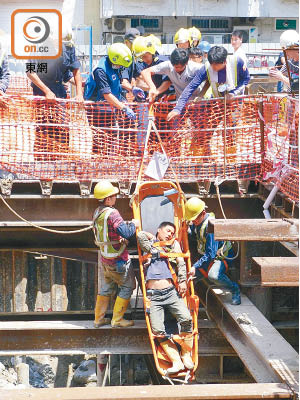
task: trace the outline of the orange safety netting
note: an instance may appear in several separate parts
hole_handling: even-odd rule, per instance
[[[269,96],[264,96],[263,112],[264,128],[264,154],[262,168],[262,179],[271,181],[279,186],[281,191],[293,200],[298,201],[299,195],[299,164],[298,141],[299,119],[299,100],[288,96],[283,97]]]
[[[10,77],[10,82],[6,92],[7,95],[31,95],[33,91],[32,92],[31,82],[27,77],[26,75],[15,75],[11,76]]]
[[[5,97],[5,102],[0,103],[0,168],[7,170],[23,178],[78,180],[87,180],[103,178],[131,181],[136,180],[142,157],[148,122],[149,107],[147,103],[133,103],[129,105],[136,112],[136,121],[129,120],[123,112],[113,109],[105,102],[79,104],[69,100],[61,100],[47,101],[42,97],[22,96]],[[219,177],[223,179],[262,179],[262,174],[276,170],[274,166],[274,152],[278,152],[278,140],[276,139],[273,147],[268,146],[269,131],[274,132],[277,139],[285,126],[288,130],[285,140],[291,149],[289,157],[294,159],[291,166],[297,169],[293,175],[286,175],[280,182],[282,190],[295,200],[296,194],[288,188],[291,177],[298,176],[298,166],[297,149],[293,148],[297,133],[296,127],[298,115],[295,100],[290,98],[286,99],[284,108],[282,98],[277,96],[242,96],[225,105],[224,99],[203,100],[190,104],[180,118],[168,123],[165,116],[174,108],[174,103],[159,102],[154,104],[154,121],[163,142],[166,153],[180,181],[214,180]],[[151,131],[144,161],[147,165],[155,151],[162,151],[156,134]],[[173,178],[169,170],[164,178]],[[258,111],[262,100],[264,110]],[[276,111],[280,116],[275,120]],[[262,136],[262,126],[266,133]]]

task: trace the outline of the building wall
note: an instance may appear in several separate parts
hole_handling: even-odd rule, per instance
[[[298,14],[298,0],[196,0],[166,0],[162,3],[161,0],[142,0],[138,2],[134,0],[102,0],[102,9],[103,17],[109,18],[115,15],[145,15],[145,11],[147,15],[160,16],[191,16],[195,15],[208,16],[217,16],[244,17],[292,17]]]

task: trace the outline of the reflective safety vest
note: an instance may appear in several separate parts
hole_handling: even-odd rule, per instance
[[[234,90],[237,86],[237,57],[233,55],[234,56],[227,56],[226,63],[226,85],[228,86],[227,91]],[[213,97],[221,97],[222,95],[223,94],[219,93],[218,88],[220,85],[218,82],[218,72],[214,71],[211,66],[208,60],[205,64],[208,79],[212,89]]]
[[[121,245],[119,250],[116,250],[111,243],[109,238],[108,231],[108,225],[107,221],[109,216],[114,210],[114,208],[106,207],[98,214],[96,210],[94,217],[94,226],[95,242],[98,247],[99,245],[101,255],[105,258],[110,259],[116,258],[120,256],[124,251],[126,247],[124,243]]]
[[[204,221],[201,226],[200,231],[196,230],[197,246],[198,253],[202,255],[205,254],[206,242],[206,231],[208,224],[209,219],[215,219],[215,214],[211,212],[208,217]],[[215,258],[222,259],[223,259],[228,256],[228,253],[232,246],[230,241],[225,241],[224,247],[220,246],[223,247],[223,256],[218,256]]]

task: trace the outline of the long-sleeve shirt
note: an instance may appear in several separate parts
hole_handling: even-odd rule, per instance
[[[207,228],[204,233],[204,236],[206,240],[205,249],[205,253],[200,257],[198,261],[195,262],[193,266],[196,269],[202,268],[207,271],[210,264],[215,258],[217,254],[218,249],[222,247],[224,242],[222,241],[215,241],[213,233],[207,233]],[[190,232],[189,232],[191,239],[196,239],[199,234],[202,224],[196,226],[193,224],[190,228]],[[228,255],[231,259],[233,255],[233,250],[231,248]]]
[[[201,85],[201,83],[208,79],[207,73],[205,65],[196,73],[194,78],[187,86],[179,98],[174,109],[175,110],[181,113],[183,109],[195,90]],[[237,58],[237,86],[229,92],[237,96],[243,94],[245,87],[249,82],[250,78],[249,72],[247,68],[244,68],[244,63],[241,58]],[[222,70],[218,72],[218,83],[222,84],[226,83],[226,66]]]
[[[9,85],[10,78],[10,74],[8,66],[8,62],[7,57],[5,57],[0,68],[0,90],[4,93],[7,89]]]
[[[156,238],[152,239],[149,239],[146,232],[142,231],[137,234],[137,239],[140,246],[143,251],[147,253],[150,253],[153,248],[153,244],[158,240]],[[176,262],[178,270],[178,282],[180,283],[186,281],[186,265],[183,258],[181,257],[177,257]],[[176,253],[180,253],[182,252],[181,247],[178,241],[176,239],[173,244],[169,247],[169,250]],[[161,262],[161,261],[165,263],[165,259],[162,259],[164,258],[156,260],[150,262]]]

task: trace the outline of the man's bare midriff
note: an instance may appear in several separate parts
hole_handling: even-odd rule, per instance
[[[170,279],[169,279],[151,280],[153,279],[149,280],[148,280],[146,284],[147,289],[155,289],[159,290],[167,288],[171,286],[173,286],[172,280]]]

